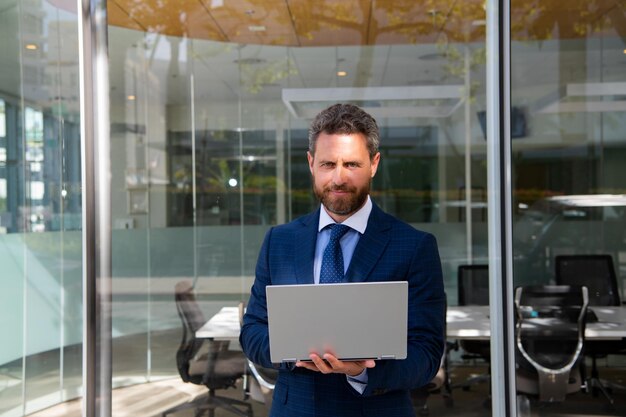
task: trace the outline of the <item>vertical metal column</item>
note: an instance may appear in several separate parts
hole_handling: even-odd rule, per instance
[[[517,415],[515,381],[512,255],[511,153],[510,122],[510,0],[487,0],[487,136],[488,184],[488,217],[490,281],[491,353],[491,364],[492,416],[513,417]]]
[[[78,0],[79,54],[81,113],[81,162],[82,196],[83,292],[83,403],[82,416],[87,417],[111,417],[111,237],[110,214],[110,133],[107,28],[106,0]]]

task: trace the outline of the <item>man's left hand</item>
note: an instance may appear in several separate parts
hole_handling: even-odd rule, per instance
[[[365,368],[372,368],[376,365],[374,360],[351,361],[342,361],[338,359],[333,355],[328,352],[321,357],[316,354],[309,355],[311,362],[297,361],[295,366],[326,374],[333,373],[341,373],[353,377],[362,373]]]

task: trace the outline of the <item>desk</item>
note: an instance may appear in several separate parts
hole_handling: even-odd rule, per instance
[[[447,308],[447,337],[454,339],[463,339],[486,340],[490,339],[489,306],[456,306]],[[592,309],[598,318],[597,322],[586,323],[585,338],[588,340],[620,340],[626,337],[626,307],[622,306],[610,307],[593,306]]]
[[[195,334],[197,338],[207,338],[219,340],[229,340],[238,339],[240,331],[239,312],[239,307],[222,307],[220,311],[208,320],[201,328],[197,330]]]
[[[447,310],[447,337],[453,339],[489,340],[490,336],[489,306],[449,306]],[[626,337],[626,307],[605,307],[593,306],[593,310],[598,318],[598,322],[587,323],[585,334],[586,339],[593,340],[620,340]],[[238,307],[223,307],[221,310],[196,331],[196,337],[229,340],[237,339],[240,333],[239,312]]]

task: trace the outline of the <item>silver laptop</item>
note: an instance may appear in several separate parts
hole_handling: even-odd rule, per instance
[[[270,355],[273,363],[290,362],[298,360],[310,361],[309,354],[315,352],[321,355],[328,352],[343,360],[378,359],[405,359],[407,347],[407,330],[408,284],[405,280],[396,282],[374,282],[309,285],[278,285],[266,287],[270,345]]]

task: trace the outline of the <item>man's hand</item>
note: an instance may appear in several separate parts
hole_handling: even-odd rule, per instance
[[[374,360],[353,361],[342,361],[338,359],[333,355],[329,353],[325,353],[323,358],[316,354],[309,355],[312,362],[297,361],[295,366],[326,374],[333,373],[341,373],[353,377],[362,373],[365,368],[372,368],[376,365]]]

